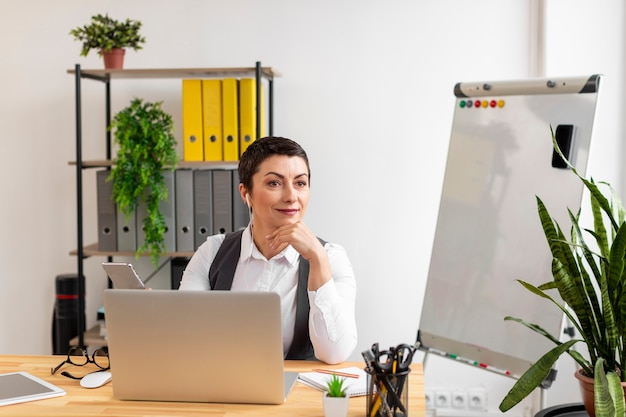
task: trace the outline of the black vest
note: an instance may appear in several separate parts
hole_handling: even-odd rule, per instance
[[[308,284],[309,262],[300,256],[297,293],[296,316],[293,341],[286,358],[290,360],[311,360],[315,359],[313,347],[310,340],[308,322],[310,309],[307,290]],[[243,230],[227,234],[210,267],[209,274],[209,282],[212,290],[230,290],[241,251],[241,238]],[[318,238],[324,246],[326,242]]]

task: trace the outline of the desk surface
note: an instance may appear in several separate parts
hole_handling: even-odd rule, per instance
[[[67,378],[58,374],[50,376],[50,369],[63,360],[63,356],[0,355],[0,373],[22,371],[30,373],[67,391],[65,396],[0,407],[0,415],[23,416],[106,416],[190,416],[209,415],[214,417],[257,416],[323,417],[322,396],[320,391],[297,382],[285,403],[281,405],[258,405],[236,404],[153,402],[115,400],[112,395],[112,382],[98,389],[86,389],[81,387],[78,381]],[[423,377],[423,369],[421,364],[413,364],[409,380],[409,413],[411,417],[425,417],[425,407]],[[285,371],[307,372],[316,367],[322,367],[330,369],[352,366],[362,367],[363,363],[355,362],[331,366],[311,361],[285,361]],[[365,396],[351,398],[348,416],[364,416],[366,412]]]

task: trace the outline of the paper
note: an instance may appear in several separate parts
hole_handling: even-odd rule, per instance
[[[359,378],[353,378],[345,377],[344,386],[348,395],[351,397],[358,396],[363,396],[367,394],[367,375],[364,370],[357,367],[350,367],[346,368],[336,369],[334,371],[359,375]],[[327,388],[327,381],[333,376],[330,374],[315,372],[305,372],[299,374],[298,381],[304,384],[325,392]]]

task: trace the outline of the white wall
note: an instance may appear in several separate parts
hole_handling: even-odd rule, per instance
[[[528,78],[531,61],[530,2],[522,0],[433,1],[393,0],[294,1],[290,0],[177,0],[93,1],[67,0],[0,1],[0,36],[5,42],[0,77],[3,160],[0,184],[5,195],[0,210],[0,258],[3,267],[0,279],[0,353],[49,353],[55,275],[76,271],[76,259],[68,254],[76,245],[75,169],[67,164],[74,159],[74,84],[67,72],[77,62],[85,68],[101,68],[98,56],[79,57],[80,45],[67,34],[70,29],[87,22],[92,14],[108,12],[112,17],[142,20],[147,43],[141,52],[127,52],[126,68],[252,66],[257,60],[284,73],[275,83],[275,134],[294,138],[306,148],[311,160],[313,194],[306,220],[319,236],[345,245],[354,265],[359,285],[357,312],[360,342],[352,359],[360,360],[360,352],[376,341],[383,346],[414,341],[417,332],[434,231],[453,112],[453,85],[460,81]],[[546,9],[547,28],[545,66],[547,75],[605,73],[597,131],[602,133],[601,150],[593,153],[589,172],[621,186],[619,167],[623,151],[619,143],[623,105],[623,10],[619,0],[553,0]],[[426,385],[487,386],[493,411],[512,382],[459,365],[431,362],[427,370]],[[133,96],[165,101],[164,107],[173,114],[180,133],[179,82],[159,79],[155,81],[117,81],[113,82],[114,111],[123,108]],[[102,158],[104,146],[103,86],[84,81],[84,158]],[[93,324],[106,281],[96,258],[86,260],[88,324]],[[94,172],[85,172],[85,242],[95,242]],[[577,395],[567,391],[553,403],[578,401]],[[151,285],[156,288],[169,285],[162,273]],[[148,261],[141,259],[139,268],[148,271]],[[525,406],[514,411],[522,415]]]
[[[624,177],[624,149],[622,142],[624,125],[622,121],[624,109],[624,45],[622,41],[626,34],[624,24],[625,10],[623,1],[615,0],[605,0],[595,3],[584,1],[551,0],[546,2],[546,18],[548,22],[546,34],[546,73],[568,75],[594,73],[603,73],[599,97],[587,174],[597,181],[610,181],[623,199],[626,197]],[[574,360],[565,354],[559,361],[558,366],[559,374],[553,387],[545,392],[546,399],[549,404],[558,404],[570,402],[572,398],[570,392],[578,390],[578,383],[571,378],[576,369]],[[583,197],[583,218],[591,222],[586,192]]]

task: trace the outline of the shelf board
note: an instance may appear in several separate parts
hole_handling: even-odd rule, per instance
[[[223,169],[236,169],[238,165],[238,161],[177,161],[177,168],[200,168]],[[116,162],[113,160],[108,160],[105,159],[101,160],[96,160],[82,161],[82,166],[85,168],[104,168],[113,166]],[[76,161],[69,161],[68,165],[76,166]]]
[[[146,79],[169,78],[214,78],[221,77],[225,78],[232,77],[254,77],[256,73],[256,67],[228,67],[226,68],[172,68],[150,69],[82,69],[80,70],[82,77],[89,77],[107,79]],[[262,67],[261,72],[263,77],[270,79],[281,76],[280,72],[270,67]],[[70,69],[66,71],[70,74],[75,74],[75,69]]]
[[[97,347],[105,347],[108,343],[105,337],[100,335],[100,325],[96,325],[83,333],[84,343],[86,346]],[[70,340],[69,343],[70,346],[78,346],[78,336],[76,336]]]
[[[126,251],[122,252],[116,251],[101,251],[98,247],[98,243],[92,243],[94,244],[86,245],[83,249],[83,257],[98,256],[104,256],[102,257],[110,256],[131,257],[135,257],[135,251]],[[177,251],[173,252],[167,252],[161,256],[174,257],[190,257],[195,253],[192,251]],[[74,256],[78,255],[78,250],[71,250],[70,255]],[[146,253],[139,256],[150,256]]]

